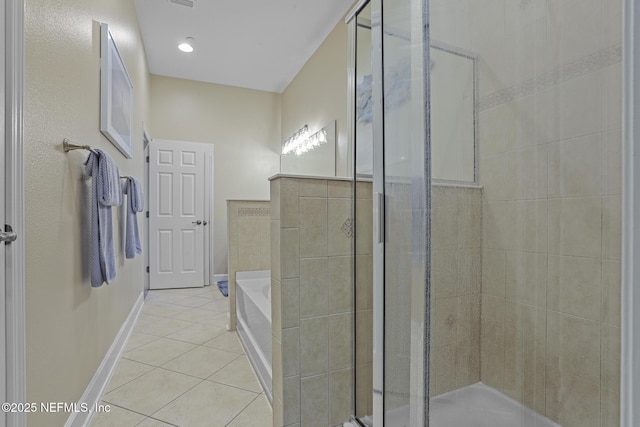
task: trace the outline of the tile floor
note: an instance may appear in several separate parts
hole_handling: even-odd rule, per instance
[[[215,286],[202,288],[150,291],[138,320],[101,403],[110,405],[111,412],[95,414],[91,427],[111,426],[116,427],[164,427],[169,426],[192,427],[272,427],[272,411],[235,332],[226,332],[227,301]]]

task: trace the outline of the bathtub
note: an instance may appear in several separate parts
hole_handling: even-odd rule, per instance
[[[236,297],[237,329],[239,337],[266,394],[271,402],[272,398],[272,339],[271,306],[271,287],[270,270],[263,270],[259,271],[236,272]]]

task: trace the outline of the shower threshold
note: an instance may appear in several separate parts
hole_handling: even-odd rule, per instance
[[[431,398],[429,427],[561,427],[542,415],[486,385],[478,381],[477,383]],[[409,407],[403,407],[387,411],[386,424],[390,427],[410,427],[409,420]],[[360,418],[361,423],[366,426],[372,425],[370,417]]]

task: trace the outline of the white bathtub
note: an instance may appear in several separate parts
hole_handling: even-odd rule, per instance
[[[271,315],[271,287],[270,270],[260,270],[262,271],[236,272],[236,296],[237,330],[246,352],[270,401],[272,400],[272,338]]]

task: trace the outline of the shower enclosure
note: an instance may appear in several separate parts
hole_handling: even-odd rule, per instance
[[[620,425],[621,260],[622,188],[622,2],[602,0],[375,0],[361,2],[347,19],[350,24],[354,201],[356,223],[363,211],[373,211],[373,238],[355,233],[354,399],[352,424],[383,426],[491,427],[576,426],[612,427]],[[362,181],[373,181],[373,203],[364,203]]]

